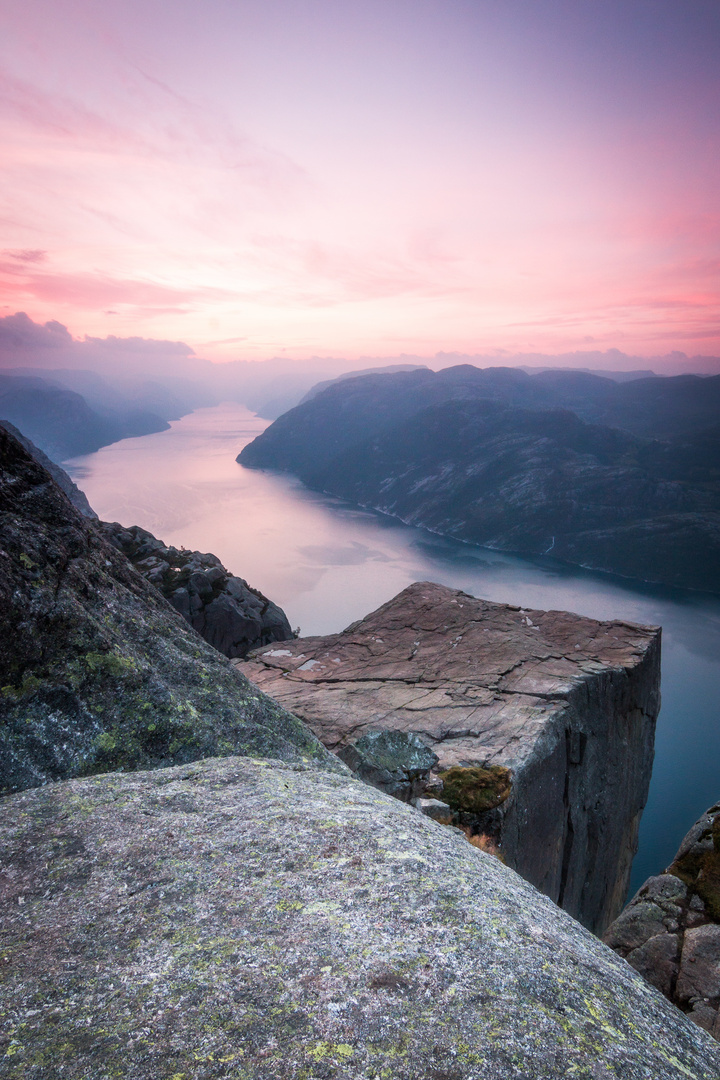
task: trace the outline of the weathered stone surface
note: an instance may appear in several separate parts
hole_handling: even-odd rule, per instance
[[[618,918],[607,930],[604,940],[671,1000],[686,1011],[691,1019],[720,1039],[720,804],[715,804],[695,823],[683,840],[673,863],[665,874],[648,879]],[[669,936],[678,942],[678,957],[672,959]],[[661,925],[669,933],[662,936]]]
[[[285,613],[258,590],[251,587],[245,580],[230,573],[215,555],[168,546],[138,526],[124,527],[117,523],[102,523],[101,527],[106,537],[125,554],[137,571],[153,584],[207,642],[229,657],[244,657],[249,650],[267,644],[292,638],[292,632]]]
[[[302,718],[329,748],[338,751],[364,733],[387,728],[417,733],[439,757],[438,769],[502,766],[513,774],[510,795],[484,815],[469,815],[462,823],[499,840],[505,860],[525,877],[591,928],[603,928],[622,906],[651,771],[655,722],[659,700],[659,630],[620,622],[601,623],[564,612],[533,611],[484,601],[436,584],[417,583],[341,634],[293,641],[257,652],[237,665],[252,681]]]
[[[1,945],[3,1080],[110,1080],[217,1080],[442,1080],[718,1080],[720,1057],[715,1043],[601,943],[497,860],[472,848],[458,830],[446,828],[368,786],[323,771],[232,757],[172,769],[70,781],[8,797],[1,803],[0,848],[4,853]]]
[[[0,420],[0,425],[22,445],[28,452],[51,476],[76,509],[84,516],[97,520],[97,515],[93,510],[84,494],[77,486],[65,470],[54,462],[28,438],[7,420]]]
[[[82,516],[19,442],[0,427],[0,791],[14,790],[69,776],[121,768],[158,767],[209,756],[242,752],[298,760],[308,757],[345,773],[344,767],[322,748],[301,722],[253,688],[223,656],[201,639],[146,580],[134,571],[123,554],[105,540],[94,522]]]

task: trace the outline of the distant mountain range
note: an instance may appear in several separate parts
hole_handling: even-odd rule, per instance
[[[324,490],[454,538],[498,549],[533,555],[549,555],[563,561],[666,584],[720,592],[720,377],[645,378],[621,383],[589,373],[553,370],[532,375],[517,369],[460,367],[361,377],[333,383],[309,400],[279,418],[237,457],[243,465],[293,472],[312,488]]]

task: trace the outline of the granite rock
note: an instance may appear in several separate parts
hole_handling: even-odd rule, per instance
[[[140,526],[124,527],[117,523],[102,523],[101,527],[107,539],[126,555],[137,571],[150,581],[203,638],[228,657],[244,657],[249,650],[267,644],[292,638],[293,634],[285,613],[258,590],[251,587],[245,580],[230,573],[215,555],[168,546]]]
[[[464,776],[468,795],[483,794],[485,811],[470,813],[457,803],[459,825],[494,838],[510,866],[592,929],[603,929],[622,907],[652,765],[654,728],[659,702],[659,630],[620,622],[601,623],[564,612],[542,612],[487,602],[433,583],[417,583],[343,633],[319,638],[305,638],[257,651],[237,666],[255,683],[305,721],[327,747],[338,753],[366,733],[386,729],[416,733],[439,758],[436,773],[446,781],[431,793],[447,803],[446,788],[456,793]]]
[[[720,804],[715,804],[694,824],[682,842],[673,863],[665,873],[648,879],[604,935],[604,940],[696,1022],[720,1040]]]
[[[205,757],[242,752],[298,760],[307,758],[345,773],[345,767],[324,749],[299,720],[251,686],[220,653],[207,644],[104,536],[95,523],[78,512],[48,474],[10,433],[0,427],[0,791],[15,790],[66,777],[108,770],[160,767]]]
[[[115,774],[63,782],[3,799],[0,840],[3,856],[0,915],[2,1013],[0,1076],[5,1080],[178,1080],[566,1080],[718,1080],[720,1053],[711,1037],[674,1008],[615,954],[499,861],[473,848],[458,830],[445,827],[365,784],[300,765],[228,757],[149,773]]]

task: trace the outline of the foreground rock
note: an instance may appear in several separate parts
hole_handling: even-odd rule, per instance
[[[203,641],[88,519],[82,516],[22,445],[0,427],[0,791],[17,790],[60,778],[117,768],[132,769],[164,766],[208,756],[242,752],[298,760],[309,758],[343,771],[344,767],[322,748],[301,722],[249,685],[215,649]]]
[[[143,774],[113,775],[59,784],[3,799],[0,836],[5,858],[2,922],[4,1045],[0,1076],[13,1080],[129,1078],[136,1080],[286,1080],[371,1080],[557,1080],[570,1076],[585,1080],[717,1080],[720,1060],[715,1044],[607,948],[497,860],[473,849],[456,829],[447,829],[366,785],[300,766],[232,758]]]
[[[715,804],[696,822],[683,841],[673,863],[665,873],[648,879],[620,916],[607,930],[604,940],[694,1021],[720,1039],[720,804]]]
[[[542,612],[486,602],[438,585],[418,582],[342,634],[287,642],[259,651],[238,667],[256,684],[303,719],[327,747],[339,752],[368,733],[382,729],[418,733],[439,759],[440,799],[450,803],[460,824],[496,840],[510,865],[591,929],[603,929],[622,907],[652,766],[655,722],[659,704],[659,630],[620,622],[598,622],[564,612]]]
[[[293,635],[285,613],[259,591],[250,587],[245,580],[230,573],[215,555],[167,546],[147,531],[135,526],[126,528],[117,523],[101,523],[101,527],[108,540],[124,553],[136,569],[157,589],[203,638],[228,657],[244,657],[249,650],[274,642],[290,639]]]

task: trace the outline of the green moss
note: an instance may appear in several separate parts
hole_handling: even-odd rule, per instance
[[[511,774],[507,768],[500,766],[491,766],[487,768],[454,766],[439,774],[443,782],[443,798],[453,809],[474,813],[480,813],[491,809],[503,803],[509,796],[511,789]]]

